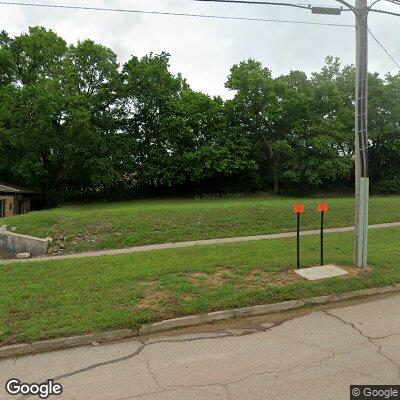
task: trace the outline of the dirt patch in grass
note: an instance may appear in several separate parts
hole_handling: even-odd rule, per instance
[[[192,300],[192,295],[188,293],[184,293],[181,297],[182,300],[184,301],[188,301]]]
[[[293,270],[284,270],[273,273],[258,269],[256,269],[249,272],[246,278],[246,282],[249,289],[255,289],[261,285],[284,286],[297,282],[301,279]]]
[[[147,282],[142,282],[140,285],[141,290],[143,290],[143,295],[141,299],[134,309],[139,310],[146,310],[144,309],[159,310],[162,306],[162,305],[172,300],[172,296],[168,291],[164,291],[159,289],[157,281],[151,281]]]
[[[295,270],[288,269],[287,270],[283,270],[278,273],[275,277],[273,284],[277,286],[284,286],[298,282],[301,278],[293,271]]]
[[[97,221],[96,223],[87,225],[83,228],[81,233],[77,233],[77,235],[69,240],[69,244],[75,245],[83,243],[94,243],[104,235],[104,233],[110,232],[113,227],[112,223],[108,221]]]
[[[297,282],[301,279],[293,270],[286,270],[275,272],[270,272],[260,269],[254,269],[244,274],[234,274],[234,270],[227,268],[219,268],[214,274],[198,273],[193,273],[189,275],[189,279],[192,284],[199,286],[203,285],[210,288],[219,287],[229,282],[233,283],[239,287],[249,289],[255,289],[264,285],[283,286]]]
[[[216,272],[212,274],[200,273],[193,273],[189,275],[189,279],[192,284],[197,285],[205,285],[208,287],[219,287],[226,283],[228,279],[232,276],[232,270],[228,268],[218,268]]]
[[[171,301],[172,297],[169,292],[153,291],[150,293],[145,295],[139,302],[136,307],[137,310],[142,310],[146,309],[159,310],[162,306],[162,305]]]
[[[263,285],[271,283],[271,274],[259,269],[254,269],[256,270],[251,270],[244,278],[241,285],[240,286],[245,287],[251,289],[255,289],[261,285]]]
[[[343,279],[349,279],[357,276],[361,276],[369,273],[370,271],[371,273],[371,268],[365,268],[363,269],[352,266],[346,265],[338,265],[338,267],[347,271],[349,273],[346,275],[344,275],[338,278]]]
[[[96,223],[89,224],[82,227],[81,231],[72,236],[65,235],[65,232],[61,231],[54,232],[51,236],[53,240],[48,250],[47,254],[51,256],[64,254],[72,252],[75,246],[85,244],[95,248],[97,242],[103,237],[105,233],[112,231],[113,226],[111,222],[107,221],[96,221]]]
[[[253,269],[247,272],[237,273],[232,269],[224,267],[220,267],[215,272],[210,274],[201,272],[192,273],[187,275],[188,280],[195,286],[211,289],[218,288],[228,283],[232,283],[240,289],[246,289],[255,290],[265,286],[284,287],[298,282],[304,279],[295,273],[293,269],[286,269],[279,271],[266,271],[262,269]],[[140,283],[140,288],[143,293],[143,296],[135,307],[135,310],[149,310],[161,313],[164,318],[169,317],[165,312],[166,308],[181,301],[187,302],[193,300],[193,295],[189,293],[180,294],[179,299],[169,291],[161,288],[158,281],[149,281]],[[363,271],[352,266],[339,266],[349,272],[347,275],[340,277],[340,279],[350,279],[363,274],[368,273],[368,270]]]

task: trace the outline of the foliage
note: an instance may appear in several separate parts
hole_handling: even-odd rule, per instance
[[[328,57],[323,68],[309,76],[298,70],[276,77],[258,61],[250,59],[233,66],[225,84],[234,94],[229,101],[193,91],[182,76],[171,73],[168,53],[150,54],[141,58],[133,57],[120,66],[113,51],[88,39],[70,46],[53,31],[33,26],[28,32],[12,38],[5,32],[0,32],[0,180],[27,186],[45,194],[49,204],[71,199],[141,195],[145,193],[189,193],[207,191],[245,191],[259,189],[298,194],[320,189],[349,188],[353,186],[354,150],[354,66],[341,66],[339,59]],[[370,172],[373,191],[398,194],[400,175],[400,74],[383,77],[370,73]]]

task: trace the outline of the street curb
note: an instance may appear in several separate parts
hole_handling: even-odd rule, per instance
[[[243,308],[220,311],[200,315],[196,315],[166,320],[148,325],[144,325],[138,330],[125,329],[107,332],[78,336],[47,340],[29,344],[25,343],[0,347],[0,359],[10,358],[48,352],[58,350],[87,345],[104,343],[161,332],[172,330],[177,328],[201,325],[223,320],[231,319],[236,317],[264,315],[292,310],[307,306],[327,304],[360,297],[382,294],[400,292],[400,283],[395,285],[390,286],[366,289],[340,294],[329,295],[304,299],[271,304],[252,306]]]
[[[86,335],[69,337],[36,342],[29,344],[19,344],[8,346],[0,347],[0,359],[5,358],[9,358],[47,352],[81,346],[88,345],[95,343],[102,343],[136,337],[139,331],[135,330],[124,329],[120,330]]]

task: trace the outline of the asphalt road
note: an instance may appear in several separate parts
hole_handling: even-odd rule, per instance
[[[8,396],[4,388],[5,383],[11,376],[25,382],[43,382],[51,378],[63,385],[63,394],[49,399],[102,400],[142,399],[151,400],[248,400],[263,399],[302,400],[349,399],[349,384],[400,384],[400,295],[353,304],[325,307],[314,310],[302,310],[290,313],[246,319],[174,332],[166,336],[155,336],[105,345],[85,347],[9,360],[0,361],[0,399],[24,398],[20,396]]]

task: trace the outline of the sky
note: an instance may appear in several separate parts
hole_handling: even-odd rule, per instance
[[[156,53],[163,51],[171,53],[171,71],[182,74],[194,90],[227,98],[233,95],[224,87],[231,66],[249,58],[259,60],[277,76],[295,70],[301,70],[310,73],[323,67],[325,57],[331,55],[340,58],[344,64],[354,63],[355,51],[355,36],[353,27],[323,26],[270,22],[239,21],[186,17],[51,9],[27,7],[0,4],[0,30],[5,30],[11,35],[17,35],[28,30],[29,26],[43,26],[53,30],[71,44],[89,38],[113,49],[122,64],[133,55],[140,57],[151,52]],[[354,15],[348,11],[340,16],[312,15],[310,11],[295,8],[257,5],[229,4],[219,4],[186,0],[26,0],[24,2],[132,9],[139,10],[176,12],[245,17],[354,25]],[[369,28],[396,60],[400,63],[400,17],[370,13]],[[370,71],[382,74],[399,72],[398,68],[370,36],[369,57]],[[400,12],[400,7],[383,0],[375,7]],[[309,0],[305,4],[337,6],[335,0]],[[294,4],[300,4],[303,0],[286,0]],[[355,0],[348,0],[353,5]]]

